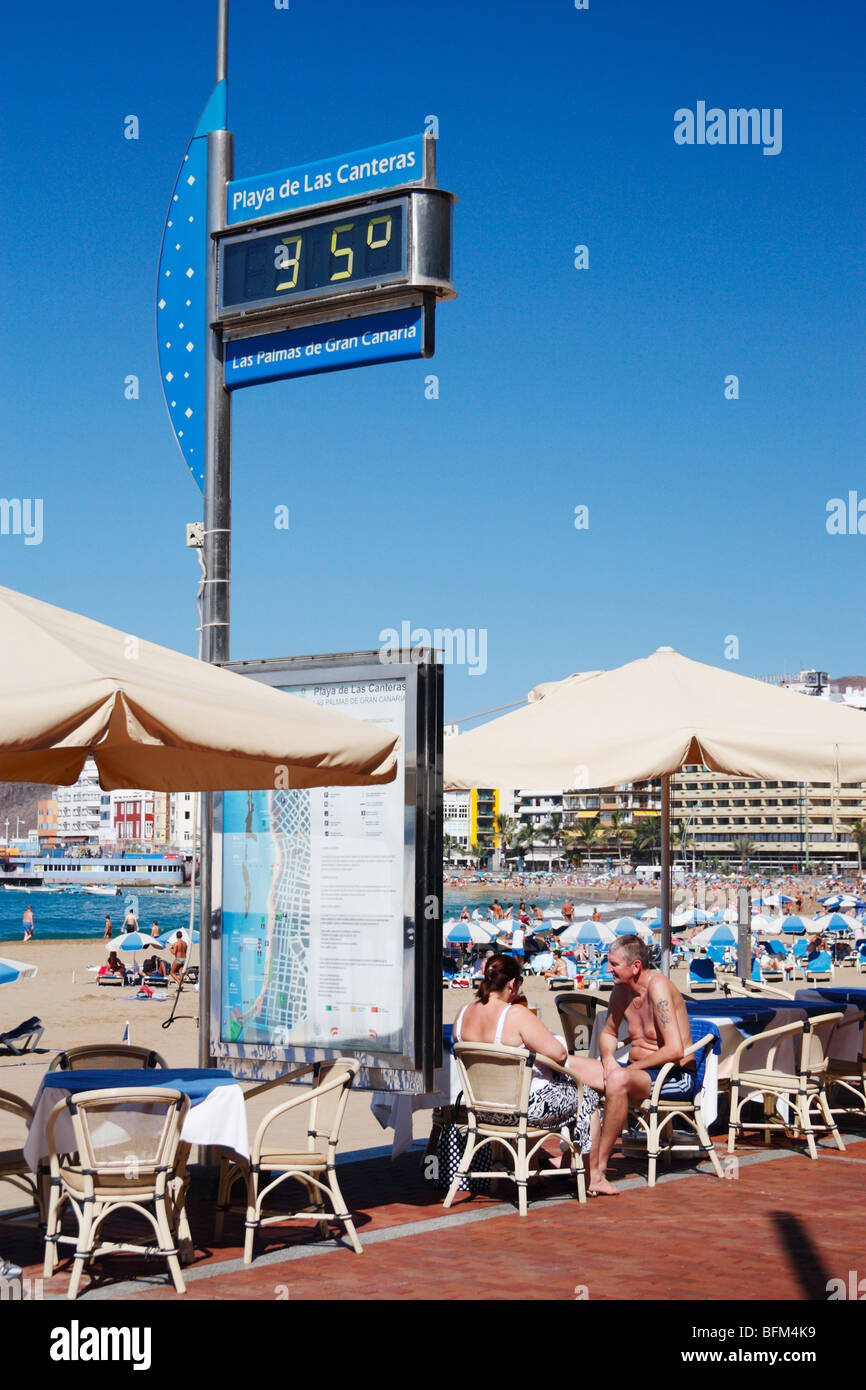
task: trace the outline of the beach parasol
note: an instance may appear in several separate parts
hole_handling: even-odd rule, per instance
[[[652,925],[628,915],[603,924],[613,933],[614,938],[636,934],[647,940],[652,940]]]
[[[0,611],[4,656],[0,681],[0,780],[72,785],[78,778],[89,753],[95,758],[103,790],[144,786],[157,791],[195,791],[370,784],[394,780],[397,738],[374,724],[351,718],[54,606],[0,587]]]
[[[609,945],[615,940],[615,934],[608,925],[602,922],[588,920],[580,923],[573,923],[557,933],[557,938],[560,943],[576,944]]]
[[[830,912],[815,919],[815,930],[822,933],[827,932],[842,932],[856,929],[859,924],[856,918],[839,912]]]
[[[713,945],[728,946],[737,946],[737,935],[728,924],[724,923],[707,927],[691,938],[690,946],[703,946]]]
[[[453,923],[443,923],[443,929],[448,928],[444,935],[444,940],[452,944],[475,944],[488,945],[492,942],[494,933],[473,922],[468,922],[464,920]]]
[[[445,785],[452,790],[487,786],[592,788],[660,777],[662,784],[662,964],[669,971],[671,874],[670,774],[690,764],[751,779],[836,782],[866,780],[866,725],[859,710],[815,699],[691,660],[662,647],[651,656],[607,672],[588,672],[534,689],[527,706],[445,742]]]
[[[806,917],[802,917],[796,914],[792,914],[782,918],[781,932],[788,934],[793,934],[800,935],[806,932],[812,932],[816,931],[814,919]]]
[[[781,931],[780,918],[771,917],[766,914],[754,914],[751,918],[751,930],[753,934],[776,934]]]
[[[0,985],[12,983],[19,979],[36,977],[39,968],[34,964],[22,962],[10,958],[0,957]]]

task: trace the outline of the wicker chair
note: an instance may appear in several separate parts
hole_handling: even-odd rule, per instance
[[[58,1244],[72,1244],[75,1248],[68,1298],[76,1298],[85,1263],[110,1253],[157,1253],[166,1258],[176,1292],[185,1292],[173,1228],[176,1212],[174,1172],[183,1121],[189,1107],[189,1099],[175,1089],[116,1089],[82,1092],[58,1102],[47,1119],[46,1135],[49,1151],[51,1186],[46,1235],[44,1277],[51,1278],[58,1260]],[[106,1219],[122,1209],[132,1210],[147,1219],[157,1236],[158,1247],[98,1240],[99,1230]],[[55,1129],[58,1119],[65,1113],[71,1119],[77,1163],[56,1148]],[[68,1204],[79,1222],[77,1237],[60,1235],[63,1210]]]
[[[673,1141],[673,1123],[678,1120],[687,1124],[695,1133],[705,1159],[709,1159],[718,1177],[723,1179],[724,1175],[720,1161],[702,1119],[701,1110],[707,1061],[715,1040],[712,1032],[693,1039],[692,1045],[685,1051],[684,1058],[696,1057],[697,1081],[695,1096],[688,1098],[662,1097],[661,1091],[674,1063],[668,1063],[660,1067],[650,1097],[630,1107],[630,1113],[646,1137],[646,1149],[648,1160],[648,1186],[655,1186],[657,1160],[663,1152],[667,1162],[679,1146]]]
[[[598,995],[586,990],[559,995],[554,1001],[559,1015],[566,1047],[569,1053],[580,1052],[588,1053],[592,1031],[597,1011],[600,1003],[607,1007],[607,1001],[601,1001]]]
[[[837,1148],[842,1152],[845,1148],[827,1101],[828,1062],[824,1044],[844,1014],[837,1012],[765,1031],[745,1040],[738,1046],[732,1060],[730,1106],[728,1134],[728,1152],[733,1154],[738,1131],[755,1128],[764,1130],[765,1143],[769,1145],[771,1131],[792,1129],[794,1138],[805,1136],[810,1156],[816,1160],[815,1130],[825,1130],[833,1135]],[[773,1068],[779,1045],[787,1037],[794,1042],[796,1051],[795,1070],[787,1073]],[[742,1059],[753,1047],[766,1045],[769,1039],[772,1043],[764,1067],[752,1070],[742,1068]],[[763,1098],[764,1120],[743,1122],[740,1117],[742,1108],[756,1093]],[[772,1119],[779,1099],[790,1101],[794,1109],[793,1124]],[[814,1125],[811,1112],[817,1104],[826,1123]]]
[[[532,1163],[545,1141],[558,1131],[528,1125],[528,1107],[532,1067],[535,1060],[556,1075],[564,1076],[575,1088],[575,1114],[579,1111],[583,1090],[582,1083],[572,1073],[551,1060],[522,1047],[475,1043],[457,1043],[453,1050],[463,1092],[467,1115],[467,1137],[463,1156],[443,1204],[447,1208],[452,1204],[463,1176],[512,1179],[518,1187],[518,1208],[521,1216],[526,1215],[528,1182],[530,1175],[544,1177],[568,1175],[575,1179],[579,1202],[586,1202],[585,1172],[581,1150],[574,1142],[573,1127],[558,1132],[570,1151],[570,1168],[533,1168]],[[473,1158],[479,1150],[495,1143],[511,1158],[511,1169],[503,1172],[472,1172]]]
[[[48,1070],[135,1069],[167,1068],[164,1060],[156,1051],[139,1046],[107,1043],[102,1045],[92,1044],[75,1046],[57,1054],[52,1060]]]
[[[313,1086],[272,1109],[260,1123],[252,1144],[249,1163],[235,1156],[223,1158],[220,1169],[215,1240],[221,1240],[225,1212],[230,1210],[231,1187],[242,1179],[246,1189],[246,1228],[243,1263],[252,1263],[255,1236],[260,1227],[292,1220],[318,1221],[321,1235],[328,1236],[330,1223],[340,1222],[357,1255],[363,1250],[337,1180],[335,1158],[348,1094],[360,1066],[358,1059],[341,1057],[332,1061],[305,1066],[244,1093],[246,1101],[274,1087],[313,1073]],[[301,1107],[309,1107],[306,1151],[271,1143],[265,1148],[265,1138],[276,1121]],[[310,1197],[310,1206],[299,1211],[264,1217],[262,1211],[265,1199],[288,1179],[299,1181]],[[326,1200],[334,1210],[332,1215],[327,1214]],[[275,1174],[268,1181],[265,1174]]]
[[[862,1038],[860,1055],[855,1061],[835,1058],[831,1055],[828,1059],[825,1077],[827,1090],[831,1092],[837,1088],[852,1097],[857,1104],[830,1105],[831,1113],[835,1115],[857,1115],[866,1111],[866,1014],[861,1010],[857,1016]]]
[[[23,1155],[22,1149],[15,1148],[0,1151],[0,1183],[5,1183],[31,1197],[39,1210],[40,1222],[44,1222],[45,1217],[43,1207],[42,1190],[36,1175],[32,1173]],[[0,1110],[13,1114],[28,1126],[34,1121],[34,1109],[27,1101],[11,1092],[0,1090]]]

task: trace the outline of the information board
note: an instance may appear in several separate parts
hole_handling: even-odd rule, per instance
[[[264,1063],[314,1060],[347,1053],[360,1056],[366,1071],[388,1071],[392,1088],[417,1090],[435,1063],[429,1003],[417,1010],[418,992],[428,990],[430,969],[441,949],[440,887],[429,876],[436,857],[427,841],[438,833],[437,792],[425,762],[417,760],[419,722],[429,724],[428,688],[433,666],[419,683],[418,664],[382,664],[377,660],[311,671],[281,663],[234,663],[233,667],[350,717],[371,721],[401,736],[398,776],[392,784],[363,788],[336,787],[224,793],[216,809],[214,923],[217,948],[212,982],[211,1049],[214,1057]],[[419,914],[419,904],[436,897],[437,911]],[[423,744],[429,746],[430,729],[423,729]],[[395,1074],[414,1073],[394,1083]]]

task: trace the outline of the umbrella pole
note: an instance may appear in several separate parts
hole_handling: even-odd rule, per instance
[[[671,899],[672,895],[671,872],[671,811],[670,774],[663,774],[661,780],[662,803],[661,813],[661,972],[669,978],[671,967]]]

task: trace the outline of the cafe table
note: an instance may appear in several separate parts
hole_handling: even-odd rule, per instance
[[[175,1174],[176,1180],[175,1206],[181,1263],[189,1263],[193,1247],[183,1202],[184,1181],[191,1144],[226,1147],[243,1158],[249,1159],[249,1137],[243,1090],[238,1081],[227,1071],[221,1069],[173,1068],[146,1069],[95,1069],[47,1072],[34,1101],[34,1115],[23,1150],[24,1157],[33,1172],[44,1171],[49,1152],[46,1131],[48,1119],[56,1104],[81,1092],[120,1089],[167,1089],[179,1091],[190,1099],[190,1106],[182,1126]],[[71,1152],[75,1146],[71,1117],[61,1112],[55,1126],[55,1143],[58,1152]]]

